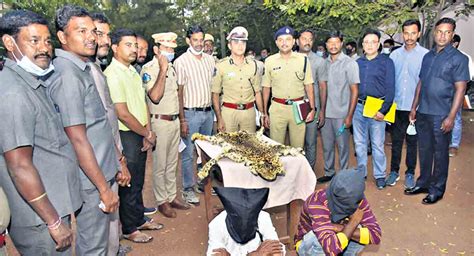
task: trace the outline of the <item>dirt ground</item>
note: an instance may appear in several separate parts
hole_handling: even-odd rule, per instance
[[[367,246],[362,255],[474,255],[474,187],[471,183],[474,179],[473,157],[474,153],[474,112],[463,112],[463,134],[461,147],[458,156],[450,159],[448,184],[446,193],[443,199],[434,205],[427,206],[420,204],[424,195],[412,196],[404,196],[403,187],[404,175],[394,187],[388,187],[380,191],[375,187],[374,180],[371,174],[372,167],[369,162],[369,173],[367,181],[366,196],[382,229],[382,241],[380,245],[374,246]],[[181,256],[192,255],[204,255],[207,247],[207,222],[205,217],[204,198],[201,195],[201,205],[188,211],[179,211],[177,219],[167,219],[158,213],[152,217],[157,221],[166,225],[163,230],[148,233],[154,236],[154,240],[148,244],[134,244],[128,241],[122,240],[123,244],[132,245],[133,251],[127,255],[177,255]],[[270,210],[275,227],[280,235],[286,233],[286,215],[284,206]],[[145,205],[150,206],[155,205],[151,188],[151,170],[147,169],[146,181],[144,195]],[[316,172],[317,177],[323,176],[322,153],[320,138],[318,138],[318,154]],[[7,246],[9,255],[17,255],[10,241]],[[390,146],[386,146],[387,159],[388,167],[390,162]],[[356,166],[355,156],[351,153],[350,166]],[[404,158],[402,158],[401,173],[405,172]],[[217,197],[213,197],[214,205],[218,206],[219,202]],[[324,185],[317,185],[315,189],[320,189]],[[416,171],[417,177],[419,172],[419,166]]]

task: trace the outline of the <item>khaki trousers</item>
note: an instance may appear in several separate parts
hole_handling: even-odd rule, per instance
[[[256,115],[255,108],[253,107],[246,110],[238,110],[222,106],[222,117],[225,124],[226,132],[235,132],[240,130],[244,130],[250,133],[255,133],[256,129]]]
[[[298,125],[295,121],[293,112],[292,105],[286,105],[275,102],[272,102],[269,110],[270,122],[270,138],[282,144],[286,143],[285,142],[286,130],[289,129],[290,143],[291,147],[299,147],[303,148],[304,144],[306,126],[304,122]]]
[[[152,118],[151,122],[152,130],[157,134],[157,141],[155,150],[153,152],[153,192],[158,205],[160,205],[164,203],[173,201],[176,197],[177,192],[176,183],[176,175],[178,164],[178,149],[180,138],[180,128],[179,119],[172,121],[163,120]]]

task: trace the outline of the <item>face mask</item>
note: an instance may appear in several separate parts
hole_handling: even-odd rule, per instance
[[[351,53],[352,55],[352,49],[346,49],[346,54],[350,55]]]
[[[412,122],[410,122],[409,127],[408,125],[406,133],[409,135],[415,135],[417,134],[415,124]]]
[[[201,55],[203,53],[203,49],[200,51],[199,52],[194,49],[193,47],[189,47],[188,50],[190,52],[194,55]]]
[[[54,70],[54,66],[53,66],[51,61],[47,69],[43,69],[38,66],[34,63],[26,56],[23,54],[16,43],[15,39],[12,37],[14,43],[16,47],[21,54],[22,56],[21,60],[18,60],[15,55],[16,54],[12,54],[18,66],[19,66],[29,73],[31,73],[39,77],[44,76],[48,74]]]
[[[390,54],[390,48],[388,48],[384,47],[382,51],[382,53],[386,54]]]
[[[317,51],[316,53],[319,57],[323,57],[324,53],[321,51]]]
[[[174,55],[176,54],[172,53],[166,52],[161,52],[161,54],[165,56],[168,60],[170,62],[174,59]]]

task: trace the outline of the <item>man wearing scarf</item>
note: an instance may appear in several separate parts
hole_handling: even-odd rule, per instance
[[[315,191],[304,203],[297,234],[295,238],[296,248],[298,255],[303,256],[328,255],[356,255],[362,251],[367,244],[376,244],[380,243],[381,237],[381,230],[372,211],[364,195],[365,185],[365,181],[363,176],[357,174],[357,170],[352,169],[348,170],[343,170],[337,173],[327,188]]]
[[[229,188],[218,187],[214,188],[224,207],[224,211],[215,217],[209,224],[209,238],[207,256],[250,255],[285,255],[285,251],[284,247],[278,240],[278,236],[271,221],[270,215],[262,210],[267,200],[269,192],[268,188],[255,189]]]

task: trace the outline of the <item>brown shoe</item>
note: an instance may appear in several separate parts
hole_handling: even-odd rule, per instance
[[[191,206],[187,203],[181,202],[179,199],[175,198],[170,204],[171,207],[174,208],[181,210],[187,210],[191,208]]]
[[[165,217],[170,218],[176,218],[177,216],[177,214],[175,210],[171,207],[170,203],[166,202],[158,206],[158,208],[159,212],[163,214]]]
[[[453,147],[449,148],[449,157],[453,157],[457,156],[458,152],[458,149]]]

